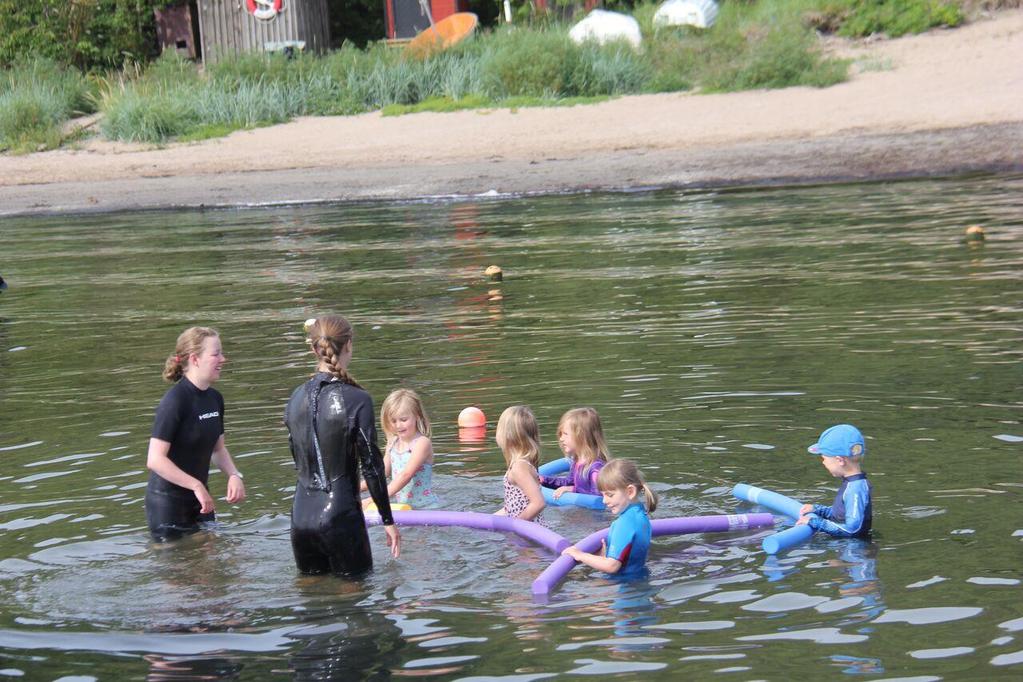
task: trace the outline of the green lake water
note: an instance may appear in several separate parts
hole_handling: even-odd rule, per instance
[[[876,184],[713,191],[679,191],[7,219],[0,226],[0,272],[10,285],[0,296],[0,678],[45,679],[384,679],[412,677],[449,680],[632,679],[1019,679],[1023,668],[1023,176],[1006,175]],[[379,529],[371,530],[377,568],[362,582],[297,575],[287,534],[295,475],[281,418],[286,397],[312,370],[301,322],[326,311],[346,314],[357,330],[351,371],[379,402],[396,386],[420,392],[434,421],[435,483],[449,510],[492,511],[501,505],[503,462],[491,429],[505,406],[525,402],[540,420],[545,460],[558,457],[554,428],[564,410],[588,404],[600,411],[612,455],[634,459],[663,500],[654,518],[754,511],[730,495],[734,483],[752,483],[804,501],[830,503],[838,483],[806,449],[829,424],[852,422],[867,436],[866,468],[874,487],[874,536],[869,543],[818,538],[779,557],[765,556],[759,544],[774,529],[657,538],[648,559],[649,579],[623,584],[577,566],[545,602],[531,597],[531,581],[555,558],[547,550],[505,535],[455,528],[405,528],[402,558],[390,560]],[[229,361],[217,386],[226,398],[227,444],[246,478],[249,500],[228,506],[222,475],[211,475],[220,526],[165,548],[150,544],[144,518],[145,455],[154,408],[167,387],[159,373],[179,331],[195,323],[219,328]],[[575,541],[609,524],[606,514],[562,507],[545,512],[555,531]],[[459,438],[455,417],[467,404],[483,408],[492,425],[483,442]],[[963,231],[973,223],[986,227],[987,241],[966,244]],[[491,263],[504,268],[502,283],[482,275]]]

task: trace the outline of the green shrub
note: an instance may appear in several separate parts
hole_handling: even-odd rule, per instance
[[[821,5],[820,10],[807,17],[810,23],[821,30],[832,31],[847,37],[863,37],[875,34],[884,34],[893,37],[922,32],[938,26],[954,27],[959,25],[965,20],[961,5],[957,2],[945,0],[828,0]]]
[[[16,151],[33,151],[39,148],[53,148],[61,143],[63,126],[73,114],[90,112],[87,81],[77,71],[62,68],[50,59],[37,58],[16,62],[11,68],[0,73],[0,149],[10,149]]]
[[[100,126],[103,133],[107,138],[125,141],[157,143],[189,132],[201,125],[190,101],[181,96],[182,91],[166,90],[145,92],[141,89],[131,88],[115,99],[106,111]]]
[[[497,31],[489,37],[487,48],[481,56],[483,75],[490,95],[497,99],[518,95],[543,97],[570,96],[576,94],[571,77],[579,58],[579,48],[567,37],[567,32],[556,28],[539,30],[513,29]]]
[[[127,58],[147,60],[156,55],[154,7],[167,5],[169,0],[77,0],[61,2],[50,0],[0,0],[0,66],[8,66],[25,56],[39,56],[74,65],[83,70],[119,67]]]
[[[602,46],[587,41],[579,49],[579,58],[570,76],[573,91],[578,95],[587,96],[620,95],[645,91],[653,73],[649,60],[637,53],[630,45],[619,43]]]
[[[750,32],[740,41],[731,43],[728,49],[733,59],[717,63],[715,69],[708,73],[703,82],[704,87],[710,91],[728,91],[763,88],[779,88],[800,85],[822,87],[841,82],[846,76],[848,62],[822,58],[816,49],[813,36],[804,31],[793,28],[774,27],[758,32]]]

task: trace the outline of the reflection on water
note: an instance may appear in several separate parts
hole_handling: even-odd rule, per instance
[[[569,196],[532,199],[15,219],[2,226],[4,290],[0,301],[0,672],[34,678],[129,676],[157,680],[209,678],[384,679],[395,677],[538,680],[562,674],[665,678],[731,673],[754,678],[848,674],[879,678],[1016,677],[1023,660],[1019,521],[1010,513],[1023,490],[1017,466],[1023,435],[1020,417],[1023,236],[1022,177],[1002,177],[813,188]],[[779,557],[759,551],[765,531],[657,538],[644,582],[623,583],[578,566],[545,604],[532,601],[530,583],[555,557],[514,537],[459,528],[406,528],[401,561],[390,560],[379,529],[373,529],[375,571],[357,583],[296,574],[288,534],[294,475],[281,418],[283,403],[310,369],[301,321],[336,309],[354,321],[357,339],[353,371],[378,402],[398,384],[422,394],[435,426],[436,482],[451,509],[489,511],[500,507],[503,460],[493,441],[494,421],[475,432],[455,427],[461,408],[474,404],[493,418],[510,403],[529,403],[540,420],[545,459],[559,456],[554,430],[563,411],[584,404],[599,409],[613,455],[635,458],[663,500],[657,517],[735,512],[732,484],[747,481],[802,499],[830,499],[837,485],[804,449],[826,425],[856,422],[870,442],[866,467],[874,486],[875,534],[869,543],[818,538]],[[245,474],[249,500],[236,507],[218,499],[218,526],[167,548],[150,544],[144,523],[145,453],[163,358],[181,328],[198,323],[220,328],[229,360],[220,387],[227,401],[228,446]],[[556,532],[576,540],[610,523],[605,513],[560,507],[547,517]],[[986,227],[986,242],[962,240],[970,223]],[[505,271],[501,282],[483,274],[494,263]],[[214,472],[212,490],[222,497],[225,481]]]

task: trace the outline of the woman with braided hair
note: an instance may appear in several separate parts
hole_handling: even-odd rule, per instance
[[[291,539],[297,568],[304,573],[331,573],[354,576],[366,573],[372,566],[372,557],[359,492],[361,472],[379,512],[393,557],[399,557],[400,537],[392,517],[382,456],[377,443],[373,403],[369,395],[347,371],[353,348],[353,329],[344,316],[328,315],[307,322],[308,341],[317,360],[317,371],[312,378],[294,391],[286,407],[284,420],[289,432],[289,443],[298,474],[292,514]]]
[[[147,521],[153,538],[158,542],[175,539],[198,530],[200,522],[213,521],[215,504],[207,486],[211,459],[215,459],[221,471],[228,475],[226,501],[233,504],[246,498],[242,478],[224,443],[224,399],[211,385],[219,378],[222,366],[226,362],[218,332],[208,327],[190,327],[178,337],[174,354],[166,359],[163,378],[176,384],[164,395],[157,409],[147,455],[147,466],[150,472],[145,499]]]

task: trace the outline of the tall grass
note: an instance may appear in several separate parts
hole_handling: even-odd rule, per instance
[[[643,49],[636,50],[625,44],[574,44],[568,37],[568,26],[549,17],[531,26],[523,23],[487,31],[451,49],[419,59],[379,43],[364,50],[348,46],[322,57],[253,54],[225,59],[201,74],[192,66],[175,58],[159,60],[143,73],[122,79],[102,91],[103,133],[116,139],[158,142],[174,138],[193,138],[279,122],[301,115],[347,115],[370,111],[454,110],[469,107],[568,102],[637,93],[691,90],[710,92],[795,86],[823,87],[845,80],[849,64],[822,54],[816,30],[862,31],[877,8],[924,8],[915,13],[949,25],[957,19],[944,13],[942,0],[759,0],[721,3],[717,23],[708,29],[654,27],[651,20],[658,5],[652,1],[633,8],[644,35]],[[878,25],[890,31],[923,24],[886,16]]]
[[[8,70],[0,72],[0,149],[18,153],[58,147],[63,139],[63,127],[73,114],[91,111],[87,95],[89,90],[87,80],[75,70],[63,68],[54,62],[42,57],[17,63]]]
[[[837,26],[837,32],[841,35],[851,37],[862,37],[874,34],[884,34],[890,37],[897,37],[912,33],[919,33],[938,26],[956,27],[964,21],[964,13],[960,3],[947,0],[901,0],[895,3],[888,0],[827,0],[820,11],[830,24]]]

